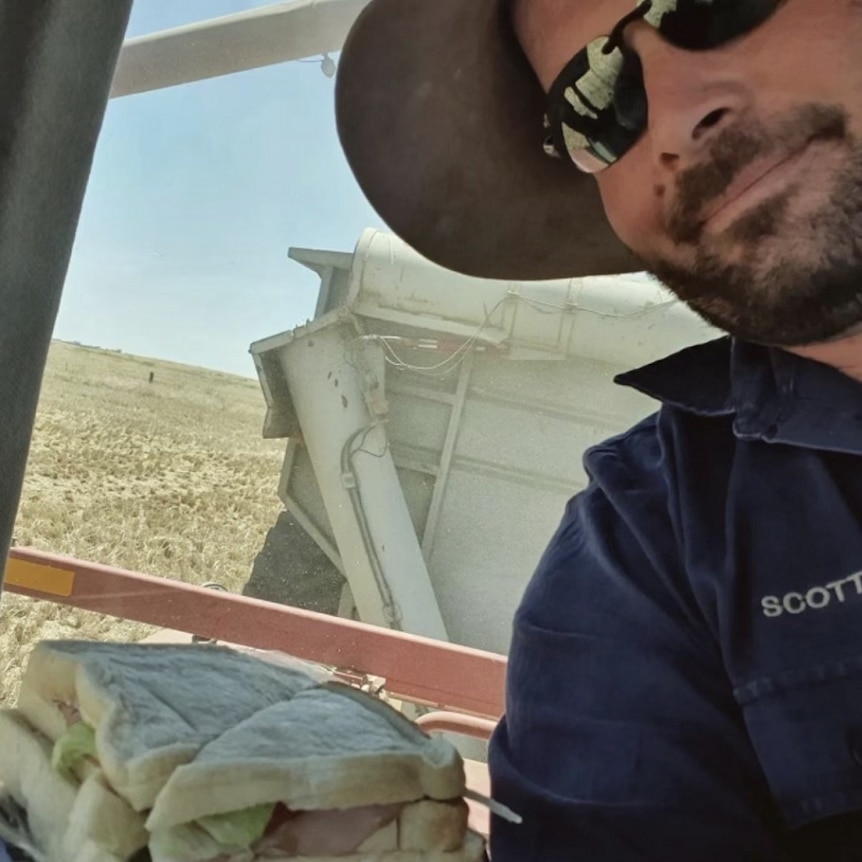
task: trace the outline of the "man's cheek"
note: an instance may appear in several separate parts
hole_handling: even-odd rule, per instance
[[[637,255],[649,257],[654,256],[661,242],[663,235],[661,228],[661,210],[656,199],[646,192],[634,178],[624,172],[616,172],[614,166],[597,176],[598,184],[606,215],[614,231],[624,244]]]

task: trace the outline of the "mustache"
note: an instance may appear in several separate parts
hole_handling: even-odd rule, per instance
[[[813,104],[801,107],[771,128],[749,122],[726,129],[717,136],[710,147],[705,161],[681,173],[677,179],[675,201],[667,219],[667,231],[670,238],[678,244],[696,244],[701,238],[704,226],[702,214],[706,205],[720,196],[741,173],[754,162],[780,152],[795,153],[813,142],[850,142],[850,119],[846,109],[840,106]]]

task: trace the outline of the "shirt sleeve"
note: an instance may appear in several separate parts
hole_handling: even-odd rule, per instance
[[[586,459],[591,485],[572,501],[529,586],[515,620],[509,660],[506,713],[491,742],[489,757],[493,796],[523,817],[522,825],[492,819],[491,862],[646,862],[692,862],[776,862],[790,858],[781,845],[779,820],[724,672],[721,652],[700,615],[679,566],[668,482],[654,424],[647,424],[621,439],[593,451]]]

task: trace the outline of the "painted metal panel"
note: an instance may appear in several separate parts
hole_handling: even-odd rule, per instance
[[[567,501],[587,484],[582,459],[586,449],[632,426],[658,407],[650,398],[613,384],[614,375],[715,334],[662,288],[638,277],[518,284],[466,278],[437,268],[388,235],[368,230],[360,241],[347,269],[344,253],[292,250],[293,258],[327,274],[323,286],[328,298],[325,314],[296,332],[261,342],[252,349],[282,355],[296,339],[324,340],[350,320],[364,345],[378,347],[387,361],[378,398],[386,447],[398,469],[375,488],[377,504],[369,503],[369,515],[383,520],[392,499],[401,498],[411,515],[413,531],[401,530],[399,542],[413,551],[419,541],[438,607],[450,637],[458,643],[505,653],[508,648],[511,619],[525,586],[562,515]],[[315,375],[289,374],[292,401],[326,397]],[[292,471],[296,499],[313,497],[308,471]],[[318,483],[332,465],[319,462],[310,440],[314,430],[301,422]],[[330,410],[327,433],[344,440],[353,431]],[[340,307],[332,303],[332,273],[338,269],[340,285],[350,284]]]

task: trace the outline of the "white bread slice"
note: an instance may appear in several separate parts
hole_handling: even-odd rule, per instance
[[[49,860],[63,860],[62,841],[75,801],[78,789],[75,783],[58,774],[51,765],[52,744],[31,727],[16,710],[0,710],[0,782],[6,791],[27,811],[30,830],[36,842]]]
[[[303,690],[290,700],[267,707],[202,748],[192,763],[179,767],[166,783],[148,817],[147,828],[151,831],[237,810],[237,800],[245,807],[281,801],[294,811],[347,808],[431,799],[449,800],[461,797],[466,789],[463,762],[455,747],[443,739],[429,737],[397,711],[377,699],[349,687],[334,684]]]
[[[80,786],[69,820],[69,825],[63,840],[63,847],[66,858],[76,860],[82,853],[91,854],[99,850],[125,859],[148,844],[149,836],[144,827],[144,816],[136,812],[121,798],[113,792],[100,771],[94,771]],[[85,849],[88,843],[96,847]]]
[[[424,800],[405,806],[398,818],[398,847],[402,850],[431,851],[444,851],[453,852],[460,847],[466,834],[469,811],[467,805],[463,800],[447,803],[442,803],[431,800]]]
[[[87,841],[79,850],[77,854],[69,860],[72,862],[126,862],[126,857],[121,857],[110,852],[100,845],[92,841]]]
[[[360,844],[356,851],[361,855],[363,853],[376,853],[397,851],[399,848],[399,824],[397,818],[377,831]]]
[[[77,700],[75,680],[78,663],[76,655],[47,648],[47,645],[38,644],[31,653],[18,694],[17,708],[27,719],[29,723],[53,743],[66,731],[68,724],[63,711],[57,704],[75,704]]]
[[[150,809],[163,785],[176,767],[193,759],[202,746],[266,706],[287,699],[316,682],[302,671],[217,646],[189,644],[179,645],[120,644],[80,641],[43,641],[33,650],[23,679],[18,702],[19,709],[48,737],[55,741],[68,725],[58,702],[76,705],[87,723],[95,729],[98,758],[110,784],[137,811]]]
[[[398,817],[365,840],[358,848],[359,853],[393,851],[454,852],[461,848],[467,833],[468,808],[463,800],[447,803],[442,803],[430,800],[423,800],[404,807]]]
[[[361,851],[356,854],[334,857],[330,856],[306,857],[308,856],[297,857],[267,856],[266,862],[483,862],[485,849],[484,839],[476,833],[468,832],[462,846],[454,851],[420,851],[408,850],[386,851]]]

